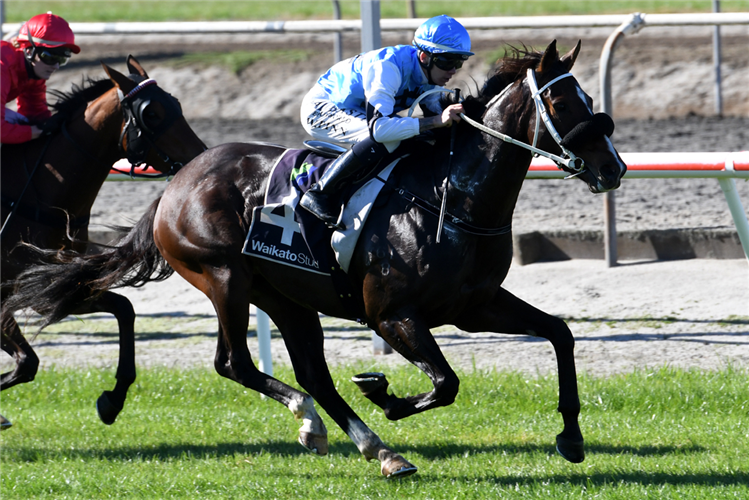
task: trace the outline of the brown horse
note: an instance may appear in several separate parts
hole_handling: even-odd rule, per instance
[[[279,401],[305,422],[298,437],[302,445],[321,455],[327,453],[327,431],[313,404],[313,397],[348,435],[367,459],[378,459],[386,477],[415,473],[417,468],[386,446],[338,395],[324,358],[323,335],[318,313],[350,319],[360,318],[392,347],[428,375],[434,385],[433,391],[403,398],[388,392],[384,375],[375,373],[354,377],[362,392],[393,421],[454,402],[460,383],[429,330],[448,323],[464,330],[539,336],[552,342],[559,362],[559,406],[565,426],[557,438],[557,451],[575,464],[584,460],[583,438],[577,421],[580,408],[577,390],[573,336],[564,322],[531,306],[500,287],[510,267],[512,255],[511,218],[533,154],[520,143],[553,153],[569,169],[595,193],[617,188],[626,168],[607,136],[614,130],[609,118],[592,112],[592,101],[569,73],[581,44],[560,58],[554,41],[541,53],[520,50],[501,61],[479,95],[465,100],[466,117],[481,121],[479,130],[462,121],[456,129],[454,158],[450,162],[450,138],[437,134],[435,145],[403,159],[377,199],[359,237],[348,272],[355,307],[349,307],[342,302],[329,276],[304,271],[241,253],[255,206],[262,205],[270,172],[285,148],[264,144],[227,144],[208,150],[183,168],[121,244],[99,255],[62,255],[59,263],[37,269],[37,284],[18,292],[29,301],[41,301],[49,317],[64,315],[77,300],[113,287],[143,284],[143,272],[163,262],[153,250],[155,244],[164,260],[212,301],[218,316],[218,343],[214,365],[219,374]],[[251,302],[267,312],[281,332],[303,393],[257,370],[245,343]],[[447,194],[447,214],[440,243],[436,237],[441,196]],[[49,293],[44,289],[51,280],[61,285]],[[540,113],[550,115],[538,128]],[[447,193],[442,189],[444,177],[449,177]],[[140,277],[129,278],[136,269]]]
[[[114,162],[126,156],[134,165],[146,162],[165,175],[172,174],[206,148],[184,119],[178,101],[155,84],[135,58],[129,56],[126,63],[130,74],[129,78],[102,63],[108,78],[75,88],[68,94],[58,93],[58,102],[53,105],[61,127],[58,133],[18,145],[2,145],[2,301],[6,301],[12,294],[11,282],[35,261],[28,247],[21,242],[52,250],[65,248],[84,252],[88,243],[88,226],[91,207]],[[134,311],[127,298],[108,291],[75,310],[77,314],[108,312],[117,318],[120,330],[120,356],[115,390],[102,395],[97,403],[100,416],[105,423],[112,423],[123,406],[128,388],[135,380],[134,344]],[[34,379],[40,361],[22,334],[12,315],[4,315],[2,322],[2,349],[15,358],[16,368],[0,377],[0,385],[3,390]]]

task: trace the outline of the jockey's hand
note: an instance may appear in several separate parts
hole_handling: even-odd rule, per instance
[[[60,113],[56,113],[44,122],[42,126],[42,133],[45,135],[51,135],[57,133],[60,129],[63,123],[65,116],[61,115]]]
[[[464,112],[463,105],[461,104],[452,104],[444,109],[441,115],[433,116],[419,119],[419,132],[423,132],[431,129],[451,126],[455,122],[461,121],[460,114]]]
[[[464,113],[463,104],[452,104],[443,110],[441,117],[441,126],[445,127],[449,127],[455,122],[461,122],[460,114]]]

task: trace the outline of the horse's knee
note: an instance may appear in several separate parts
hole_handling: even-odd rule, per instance
[[[546,337],[552,344],[557,351],[570,351],[574,350],[575,344],[575,340],[573,335],[567,324],[562,319],[554,317],[553,320],[552,327],[550,330],[550,334]]]
[[[557,343],[558,349],[568,351],[573,351],[575,346],[575,340],[573,335],[566,323],[562,322],[563,327],[560,331],[558,336]]]

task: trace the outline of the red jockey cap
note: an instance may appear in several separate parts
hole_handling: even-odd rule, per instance
[[[29,40],[29,34],[34,45],[49,48],[67,48],[77,55],[81,49],[74,43],[75,39],[74,34],[69,25],[64,19],[49,12],[46,13],[34,16],[21,27],[17,40],[22,45],[26,46],[30,45]]]

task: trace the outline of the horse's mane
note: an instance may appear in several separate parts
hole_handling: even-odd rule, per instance
[[[539,63],[543,55],[542,52],[534,51],[523,45],[522,48],[512,46],[508,46],[510,53],[499,59],[495,64],[494,68],[494,73],[488,78],[480,92],[478,99],[485,104],[500,92],[508,85],[524,77],[528,68],[535,68]]]
[[[509,45],[505,56],[496,61],[494,68],[484,85],[479,91],[478,96],[467,96],[463,103],[467,116],[479,121],[485,110],[488,102],[508,85],[524,77],[528,68],[536,67],[543,56],[543,52],[533,51],[524,45],[520,48]]]
[[[71,90],[67,92],[56,90],[50,90],[49,93],[58,98],[56,102],[50,106],[56,113],[62,114],[68,116],[102,95],[107,91],[114,87],[114,83],[110,79],[94,80],[88,77],[81,85],[73,84]]]

